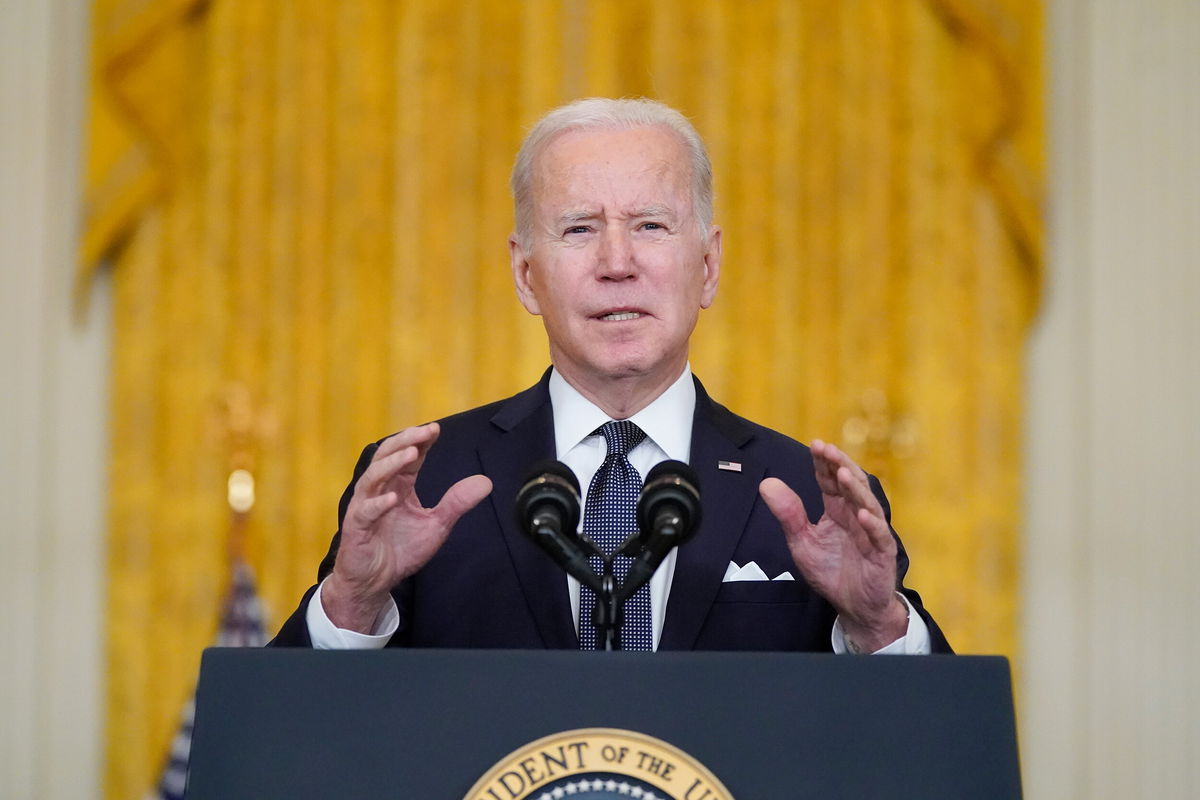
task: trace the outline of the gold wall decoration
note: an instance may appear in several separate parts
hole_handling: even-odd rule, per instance
[[[1036,303],[1041,257],[1041,4],[1036,0],[657,0],[480,0],[460,2],[373,0],[96,0],[93,9],[93,77],[81,283],[100,263],[112,266],[115,287],[108,632],[108,797],[135,798],[151,785],[217,616],[226,566],[228,452],[205,429],[231,382],[272,412],[274,433],[255,455],[255,512],[247,519],[245,548],[275,625],[309,584],[334,528],[336,502],[362,444],[401,427],[503,396],[532,383],[548,361],[543,332],[514,302],[505,247],[512,217],[505,181],[525,128],[545,109],[582,95],[648,95],[691,115],[711,147],[727,253],[721,291],[697,331],[692,364],[714,395],[736,410],[802,439],[841,440],[846,430],[877,431],[851,450],[884,479],[915,567],[912,578],[960,651],[1014,653],[1022,345]]]

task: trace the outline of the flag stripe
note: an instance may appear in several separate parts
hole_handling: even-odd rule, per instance
[[[263,611],[252,572],[247,564],[238,560],[233,567],[230,588],[224,600],[221,621],[216,641],[218,647],[262,647],[266,642]],[[186,785],[195,711],[194,693],[182,710],[180,724],[172,743],[156,789],[148,796],[148,800],[183,800]]]

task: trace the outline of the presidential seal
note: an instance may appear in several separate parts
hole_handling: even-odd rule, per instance
[[[554,734],[525,745],[502,759],[471,788],[463,800],[637,800],[733,800],[731,794],[710,771],[688,754],[661,740],[639,733],[621,729],[588,728]]]

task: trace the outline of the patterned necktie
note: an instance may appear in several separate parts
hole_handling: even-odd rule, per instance
[[[585,503],[583,531],[603,551],[611,554],[630,536],[638,531],[636,509],[642,486],[642,478],[628,460],[627,454],[647,437],[632,421],[609,421],[595,432],[603,436],[607,446],[607,455],[591,482]],[[652,650],[652,638],[649,584],[645,584],[624,605],[624,622],[620,629],[620,642],[624,650]],[[581,586],[579,624],[580,650],[594,650],[604,646],[598,641],[593,616],[596,600],[596,594],[586,586]],[[616,556],[613,567],[617,587],[623,583],[633,559],[628,556]],[[596,573],[601,574],[602,562],[597,556],[589,560]]]

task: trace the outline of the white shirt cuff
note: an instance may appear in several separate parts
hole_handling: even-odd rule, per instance
[[[321,598],[323,580],[310,600],[306,612],[306,622],[313,649],[382,649],[399,627],[399,614],[394,599],[389,595],[387,604],[375,620],[371,634],[365,634],[337,627],[329,618],[324,610]]]
[[[873,655],[926,655],[931,653],[931,646],[928,628],[923,619],[915,610],[903,593],[896,593],[904,602],[908,611],[908,625],[905,635],[886,646],[874,652]],[[834,653],[843,654],[849,652],[839,617],[834,623],[831,636]]]

